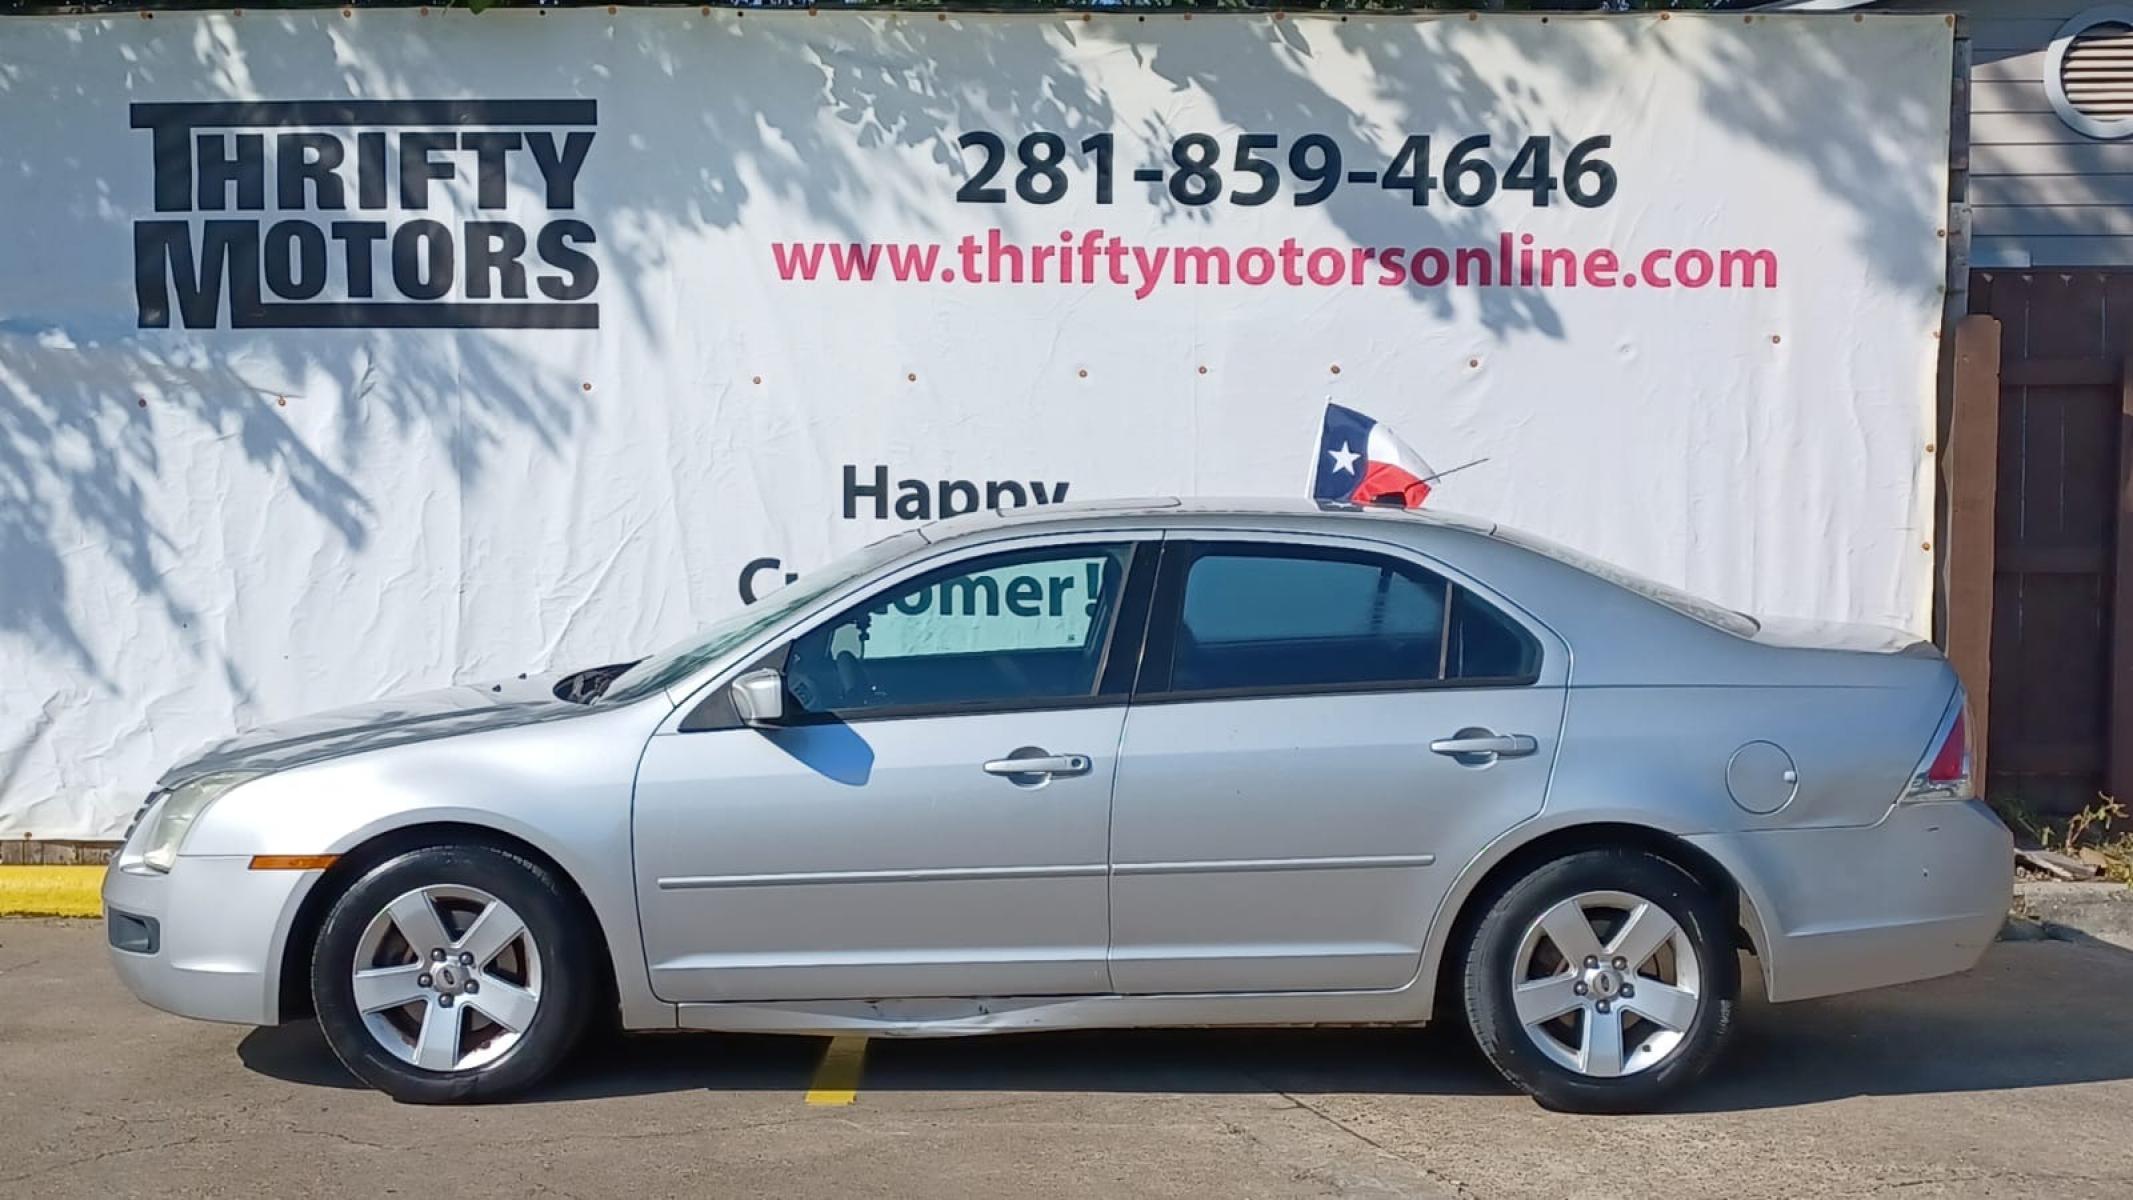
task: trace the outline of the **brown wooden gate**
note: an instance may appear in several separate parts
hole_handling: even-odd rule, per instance
[[[1969,310],[1998,322],[1997,467],[1990,507],[1992,520],[1989,679],[1985,717],[1988,788],[2045,815],[2062,815],[2091,803],[2100,789],[2133,800],[2133,516],[2133,363],[2133,273],[1985,270],[1972,273]],[[1951,479],[1948,599],[1951,656],[1963,607],[1961,509],[1977,503],[1982,464]],[[1958,330],[1956,394],[1949,449],[1961,462],[1964,370],[1973,371],[1972,394],[1982,391],[1974,376],[1985,356],[1975,351],[1990,327],[1974,318]]]

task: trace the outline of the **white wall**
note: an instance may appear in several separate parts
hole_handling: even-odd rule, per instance
[[[1446,18],[829,15],[658,10],[321,11],[0,19],[0,613],[0,836],[112,835],[168,763],[230,730],[394,692],[639,655],[736,606],[746,564],[774,558],[761,586],[906,524],[918,493],[955,500],[1004,481],[1068,497],[1302,492],[1320,408],[1330,398],[1388,421],[1439,467],[1482,458],[1430,500],[1520,525],[1741,608],[1926,627],[1930,602],[1933,366],[1941,303],[1951,31],[1933,17]],[[326,278],[281,280],[361,318],[353,328],[252,328],[225,302],[193,329],[136,295],[136,238],[171,229],[199,248],[217,220],[261,220],[299,249],[343,222],[413,223],[505,221],[527,234],[582,220],[600,282],[575,301],[530,291],[526,304],[596,303],[598,328],[378,328],[338,250]],[[1621,256],[1620,280],[1652,250],[1765,250],[1778,271],[1768,287],[1434,286],[1361,282],[1199,285],[841,283],[780,278],[772,244],[885,239],[955,244],[991,232],[1034,247],[1099,232],[1143,251],[1321,247],[1338,267],[1353,250],[1495,248],[1502,237]],[[361,166],[344,166],[347,210],[325,211],[318,185],[262,186],[261,212],[197,212],[197,144],[173,137],[159,211],[153,102],[595,101],[597,116],[484,117],[521,140],[486,198],[475,148],[436,154],[453,176],[404,201],[397,172],[378,177],[382,209],[363,208]],[[1549,136],[1557,174],[1572,144],[1606,135],[1618,191],[1591,208],[1504,188],[1471,208],[1350,181],[1319,205],[1296,204],[1293,178],[1264,206],[1233,204],[1242,134],[1275,134],[1282,157],[1309,134],[1334,140],[1351,170],[1390,172],[1409,136],[1429,136],[1437,175],[1458,140],[1487,133],[1499,174],[1530,137]],[[957,141],[969,131],[1116,138],[1115,197],[1104,204],[1078,151],[1058,203],[957,201],[977,158]],[[463,133],[454,108],[366,125],[354,109],[212,110],[256,133],[316,132],[359,164],[363,134]],[[1175,199],[1171,150],[1190,133],[1214,137],[1230,191],[1207,207]],[[588,129],[594,140],[566,196],[529,156]],[[864,486],[880,471],[906,503],[884,515],[846,491],[847,472]],[[399,295],[419,325],[475,298],[459,274],[442,302]],[[566,286],[578,273],[534,260],[531,276]],[[373,291],[401,293],[379,251]],[[215,125],[209,148],[244,153]]]

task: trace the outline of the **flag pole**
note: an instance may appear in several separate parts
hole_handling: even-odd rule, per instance
[[[1313,438],[1313,453],[1310,466],[1304,482],[1304,496],[1309,497],[1315,496],[1319,467],[1317,460],[1320,443],[1325,439],[1326,409],[1322,407],[1318,418],[1317,429]],[[1330,399],[1325,403],[1330,406]]]

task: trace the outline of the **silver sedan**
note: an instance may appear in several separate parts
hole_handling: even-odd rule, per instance
[[[1933,646],[1885,629],[1753,620],[1490,524],[1388,511],[1171,501],[979,515],[886,538],[651,658],[562,677],[447,690],[257,730],[176,767],[157,785],[104,884],[117,973],[148,1003],[186,1016],[259,1025],[315,1014],[336,1054],[362,1079],[405,1101],[501,1099],[547,1076],[597,1020],[626,1028],[934,1036],[1089,1027],[1465,1022],[1505,1078],[1554,1108],[1608,1112],[1651,1107],[1707,1071],[1726,1040],[1745,960],[1777,1002],[1904,982],[1970,968],[2001,926],[2011,886],[2010,834],[1973,796],[1961,686]]]

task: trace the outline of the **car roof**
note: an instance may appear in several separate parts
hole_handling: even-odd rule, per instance
[[[994,509],[947,518],[919,527],[926,539],[933,543],[1012,528],[1053,525],[1102,525],[1122,521],[1166,523],[1193,518],[1265,518],[1282,527],[1294,527],[1295,522],[1352,528],[1359,522],[1399,521],[1489,535],[1497,529],[1493,522],[1439,510],[1410,510],[1387,506],[1363,506],[1301,498],[1212,498],[1167,496],[1129,499],[1081,501]]]

